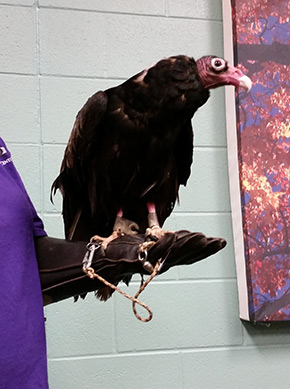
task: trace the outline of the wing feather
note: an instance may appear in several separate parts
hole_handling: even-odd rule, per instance
[[[51,197],[59,189],[63,196],[63,215],[65,227],[65,237],[71,240],[75,239],[79,236],[78,229],[85,229],[81,221],[86,218],[82,214],[89,211],[90,204],[83,205],[87,197],[84,192],[87,172],[86,164],[90,159],[92,152],[96,153],[95,140],[102,137],[102,120],[106,112],[108,99],[106,92],[100,91],[89,98],[86,103],[77,115],[64,155],[59,175],[52,184],[51,193]]]
[[[177,168],[178,182],[179,185],[183,185],[185,186],[190,175],[192,162],[193,162],[193,130],[190,118],[183,126],[176,143],[175,154],[176,164]]]

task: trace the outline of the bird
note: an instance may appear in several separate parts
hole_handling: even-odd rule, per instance
[[[64,154],[59,174],[51,186],[51,198],[59,189],[63,198],[62,209],[66,239],[71,240],[87,240],[96,235],[102,238],[105,244],[116,237],[125,234],[147,233],[157,240],[162,236],[162,226],[172,212],[178,198],[180,185],[186,186],[191,170],[193,159],[193,130],[191,120],[197,110],[206,103],[210,95],[210,90],[221,86],[232,85],[249,91],[252,84],[250,79],[240,69],[229,64],[227,60],[213,55],[207,55],[197,59],[184,55],[175,55],[161,60],[138,73],[119,85],[103,91],[98,91],[90,97],[78,113],[68,142]]]

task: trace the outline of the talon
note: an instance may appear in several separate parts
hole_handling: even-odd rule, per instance
[[[156,242],[157,241],[161,238],[163,237],[166,232],[167,231],[162,230],[159,223],[157,214],[155,204],[151,202],[147,202],[148,216],[148,227],[146,230],[146,237]]]
[[[113,233],[108,237],[102,237],[98,235],[96,235],[91,238],[91,242],[100,242],[101,245],[104,250],[106,250],[109,243],[120,236],[120,235],[117,231],[113,231]]]
[[[134,222],[124,218],[122,216],[118,215],[117,215],[114,226],[112,234],[108,237],[103,237],[96,235],[91,238],[91,241],[94,242],[99,241],[102,246],[105,251],[110,242],[119,237],[126,235],[135,235],[137,234],[139,230],[139,226]]]
[[[163,230],[160,226],[156,225],[153,226],[146,229],[146,236],[155,241],[157,241],[163,237],[165,235],[166,231]]]

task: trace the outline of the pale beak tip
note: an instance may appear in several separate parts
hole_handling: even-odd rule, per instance
[[[240,77],[238,81],[239,81],[239,87],[240,87],[246,90],[247,94],[249,92],[252,87],[252,82],[250,78],[248,76],[244,75],[241,77]]]

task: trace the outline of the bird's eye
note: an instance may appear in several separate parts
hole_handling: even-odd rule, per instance
[[[226,67],[226,61],[224,59],[218,58],[213,58],[211,62],[211,65],[214,70],[218,72],[223,71]]]

